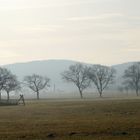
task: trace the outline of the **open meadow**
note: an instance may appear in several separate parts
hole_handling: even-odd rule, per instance
[[[61,140],[140,140],[140,98],[136,99],[122,99],[124,100],[115,99],[83,100],[42,100],[38,101],[34,100],[29,100],[26,102],[26,106],[18,105],[20,106],[0,106],[0,140]]]

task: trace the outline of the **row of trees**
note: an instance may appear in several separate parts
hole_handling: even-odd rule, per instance
[[[113,84],[115,80],[116,70],[111,67],[104,66],[100,65],[86,66],[80,63],[76,63],[78,64],[72,65],[70,66],[68,70],[64,71],[61,75],[63,80],[68,81],[66,82],[74,83],[78,89],[80,94],[81,98],[83,98],[83,91],[90,87],[93,84],[96,88],[99,93],[100,97],[102,97],[103,92],[105,89],[109,87],[109,85]],[[7,94],[7,100],[9,100],[10,96],[9,97],[10,92],[14,91],[18,91],[22,89],[21,88],[25,86],[29,88],[36,93],[37,97],[37,99],[39,99],[40,91],[49,86],[50,79],[48,77],[44,77],[36,74],[25,76],[22,82],[18,82],[16,75],[12,74],[10,71],[5,68],[0,68],[0,101],[1,99],[1,94],[4,90]],[[139,95],[140,85],[140,63],[135,63],[127,69],[125,71],[123,76],[122,77],[124,78],[124,82],[121,84],[125,87],[123,88],[131,89],[136,91],[137,96]]]
[[[62,78],[66,81],[72,83],[74,83],[77,87],[79,91],[81,98],[83,98],[83,91],[89,87],[92,85],[90,84],[94,84],[100,95],[101,98],[103,93],[103,92],[107,87],[108,89],[109,85],[114,83],[116,74],[116,70],[111,67],[104,66],[100,65],[95,65],[87,67],[82,64],[78,63],[79,64],[71,65],[68,70],[64,71],[62,74]],[[123,87],[124,88],[131,89],[136,91],[137,96],[139,95],[140,85],[140,63],[135,63],[127,69],[125,71],[123,76],[124,82],[122,83]]]
[[[65,71],[62,73],[62,78],[68,82],[70,82],[74,83],[77,87],[79,91],[81,98],[83,98],[83,91],[89,87],[90,87],[92,83],[94,84],[98,91],[100,95],[101,98],[104,90],[105,89],[109,86],[108,85],[112,84],[115,76],[116,71],[112,68],[106,66],[98,65],[94,65],[91,67],[84,66],[83,64],[77,63],[79,64],[72,65],[68,68],[70,69]]]
[[[36,93],[37,95],[37,99],[39,99],[39,95],[41,90],[50,85],[49,84],[50,79],[46,77],[41,76],[36,74],[34,74],[30,76],[25,76],[23,81],[21,82],[20,83],[17,79],[17,76],[13,74],[8,70],[5,68],[0,68],[0,101],[1,99],[1,95],[2,91],[5,91],[7,94],[7,99],[9,102],[10,96],[10,92],[15,91],[21,91],[22,87],[26,86]]]

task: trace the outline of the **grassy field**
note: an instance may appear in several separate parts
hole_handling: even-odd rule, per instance
[[[80,100],[74,101],[52,100],[30,101],[27,102],[26,106],[0,106],[0,140],[60,140],[140,140],[140,99],[135,99],[113,100],[105,100]]]

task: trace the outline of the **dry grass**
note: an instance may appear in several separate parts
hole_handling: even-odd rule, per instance
[[[28,101],[27,106],[12,106],[0,107],[0,140],[24,140],[22,139],[31,140],[52,140],[50,139],[57,140],[128,140],[140,140],[140,99],[135,99],[131,100],[96,100],[90,101],[86,100],[80,101],[50,101],[46,100],[42,101]]]

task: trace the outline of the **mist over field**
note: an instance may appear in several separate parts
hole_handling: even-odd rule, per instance
[[[8,68],[12,73],[16,74],[21,81],[23,80],[24,76],[34,74],[38,74],[40,75],[49,77],[51,79],[49,88],[43,90],[40,95],[43,98],[79,98],[78,90],[77,89],[74,84],[65,82],[62,78],[61,73],[69,68],[69,66],[76,64],[79,61],[63,60],[44,60],[40,61],[36,61],[21,63],[17,63],[13,64],[5,65],[2,67]],[[125,70],[135,62],[130,62],[126,63],[115,65],[110,66],[116,70],[116,73],[115,80],[114,84],[109,86],[110,88],[111,89],[107,89],[105,94],[103,95],[105,96],[109,96],[113,97],[118,95],[119,96],[124,96],[126,95],[125,91],[124,93],[120,93],[118,89],[118,87],[122,85],[123,80],[122,76],[123,76]],[[97,91],[93,85],[87,89],[84,94],[84,97],[87,98],[98,97],[98,95]],[[31,90],[27,89],[26,88],[23,92],[26,96],[24,97],[30,98],[34,96],[34,94]],[[89,63],[85,63],[79,62],[81,63],[88,66],[92,66],[94,64]],[[134,96],[133,95],[131,92],[130,95]]]
[[[0,140],[140,140],[140,0],[0,0]]]

